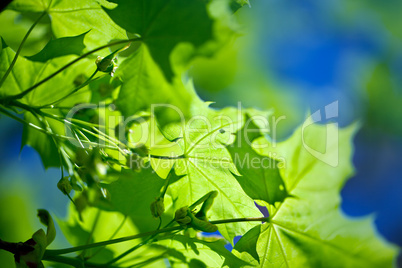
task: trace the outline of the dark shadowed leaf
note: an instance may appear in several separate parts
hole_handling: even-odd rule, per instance
[[[32,61],[45,62],[51,59],[67,55],[80,55],[85,48],[84,41],[85,36],[87,32],[77,36],[65,37],[60,38],[49,41],[43,49],[38,53],[34,55],[27,58]]]
[[[152,1],[142,0],[138,1],[122,0],[112,1],[118,4],[116,8],[110,10],[105,9],[109,16],[121,27],[132,33],[139,34],[143,39],[149,49],[151,56],[163,71],[166,78],[170,81],[173,76],[173,72],[169,57],[176,45],[182,42],[191,43],[196,49],[213,38],[213,21],[210,17],[207,10],[209,4],[205,1],[199,0],[173,0],[169,1],[161,0]]]

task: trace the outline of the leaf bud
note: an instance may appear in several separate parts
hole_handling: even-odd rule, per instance
[[[188,207],[186,206],[176,210],[175,215],[175,221],[181,225],[181,226],[185,226],[191,223],[191,218],[187,215],[188,213]]]
[[[114,74],[117,68],[116,58],[114,58],[110,55],[106,57],[104,57],[98,56],[95,62],[95,63],[97,66],[97,70],[103,72],[108,73],[113,77]]]
[[[69,180],[69,177],[62,177],[57,184],[58,189],[64,194],[67,195],[71,192],[73,187],[72,186]]]
[[[152,217],[158,218],[163,214],[165,210],[164,205],[164,198],[162,197],[157,197],[155,201],[151,203],[150,207],[151,211],[151,214],[154,216]]]

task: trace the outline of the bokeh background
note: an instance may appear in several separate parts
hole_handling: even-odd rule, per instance
[[[256,0],[251,2],[251,7],[244,7],[235,14],[239,22],[239,36],[213,59],[197,59],[190,72],[193,76],[197,91],[203,100],[214,101],[214,107],[236,106],[239,100],[244,107],[255,107],[263,109],[273,109],[275,116],[286,116],[286,120],[280,121],[278,129],[279,139],[284,139],[304,120],[308,112],[314,112],[337,100],[339,104],[339,123],[342,127],[358,121],[361,127],[354,140],[355,148],[354,163],[357,173],[346,184],[342,192],[342,209],[348,215],[356,217],[374,214],[376,228],[388,240],[402,247],[402,178],[400,168],[402,160],[402,2],[398,0],[369,1],[365,0]],[[24,241],[41,226],[36,217],[36,208],[46,208],[59,218],[64,217],[69,200],[55,187],[61,175],[57,168],[45,171],[38,154],[30,147],[21,148],[22,125],[3,116],[0,121],[0,238],[9,241]],[[15,50],[32,22],[32,14],[17,15],[13,10],[0,13],[0,34]],[[39,51],[51,36],[48,24],[44,21],[36,28],[27,42],[22,54],[31,55]],[[60,235],[54,246],[65,246],[66,242]],[[12,260],[11,254],[0,252],[0,259]]]

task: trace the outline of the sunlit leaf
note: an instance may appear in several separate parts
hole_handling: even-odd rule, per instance
[[[247,117],[247,121],[244,128],[238,131],[236,135],[236,139],[233,144],[227,147],[240,174],[240,176],[234,175],[237,180],[247,195],[256,200],[262,200],[270,204],[275,205],[276,202],[283,202],[288,195],[286,187],[279,173],[278,162],[274,159],[267,156],[262,156],[255,152],[252,147],[252,143],[254,140],[262,135],[258,127],[253,123],[252,118]]]
[[[89,50],[99,46],[104,45],[114,39],[125,39],[127,38],[124,30],[117,26],[102,9],[98,1],[87,0],[81,1],[56,1],[24,0],[16,0],[7,7],[13,10],[24,12],[46,12],[51,18],[51,25],[53,32],[57,38],[72,36],[76,36],[89,31],[85,39],[85,44]]]
[[[169,187],[169,192],[175,201],[174,205],[176,209],[193,203],[205,194],[211,191],[217,191],[218,195],[210,211],[210,220],[215,220],[227,218],[232,218],[255,217],[261,216],[252,199],[246,194],[232,174],[236,172],[236,168],[232,161],[231,156],[224,144],[229,144],[233,142],[233,134],[243,125],[244,115],[236,109],[229,108],[218,111],[212,110],[205,104],[202,106],[193,107],[192,113],[195,117],[183,127],[177,125],[168,127],[164,130],[172,137],[184,137],[177,142],[181,146],[183,158],[176,160],[175,170],[178,175],[183,175],[184,177]],[[249,222],[242,223],[232,223],[218,226],[220,233],[231,242],[235,236],[244,233],[256,224]],[[166,155],[169,155],[166,149]]]
[[[299,128],[288,141],[260,150],[264,154],[275,152],[286,166],[280,171],[289,192],[295,198],[287,198],[278,208],[270,207],[270,222],[256,227],[243,236],[235,247],[235,255],[262,267],[269,267],[274,264],[278,266],[297,267],[310,266],[314,267],[325,266],[329,263],[333,266],[352,267],[391,267],[396,253],[395,247],[383,241],[374,231],[372,217],[361,219],[352,219],[345,216],[339,209],[340,198],[339,191],[346,180],[351,176],[353,169],[350,161],[352,150],[351,139],[355,131],[355,126],[340,130],[334,125],[322,126],[310,124],[308,128]],[[316,150],[339,158],[339,164],[334,168],[321,160],[325,158],[315,158],[307,148],[312,149],[311,145]],[[267,143],[261,139],[260,144]],[[337,133],[339,134],[339,145]]]
[[[58,224],[69,242],[74,246],[84,245],[87,244],[132,235],[138,232],[137,230],[129,218],[118,212],[109,212],[93,207],[88,207],[83,210],[80,217],[73,204],[70,207],[68,218],[64,220],[58,218]],[[140,241],[129,241],[129,242],[111,245],[104,247],[93,248],[78,252],[76,253],[86,257],[90,261],[94,263],[104,263],[111,260],[117,252],[122,252],[137,244]]]
[[[185,264],[196,267],[247,267],[248,263],[238,258],[231,253],[224,247],[225,243],[223,239],[217,239],[213,238],[208,241],[181,235],[177,235],[173,237],[168,237],[169,239],[160,240],[157,244],[169,249],[166,254],[173,268],[174,267],[180,267]]]
[[[180,78],[175,79],[173,85],[167,82],[158,66],[152,59],[148,47],[141,45],[129,58],[124,61],[116,72],[116,76],[121,78],[123,82],[117,101],[117,105],[124,115],[130,116],[141,110],[145,110],[154,107],[153,111],[161,113],[161,108],[165,112],[173,112],[175,116],[187,115],[194,98],[196,94],[190,89],[186,88]],[[174,109],[179,109],[179,115]]]

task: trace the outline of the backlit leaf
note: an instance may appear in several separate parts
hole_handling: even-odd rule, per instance
[[[263,155],[274,152],[282,159],[286,167],[281,170],[281,174],[290,193],[295,198],[287,198],[278,208],[270,207],[270,222],[256,227],[243,236],[235,247],[235,255],[262,267],[278,266],[291,267],[320,267],[329,265],[335,267],[392,267],[396,251],[395,247],[383,241],[373,229],[373,222],[372,217],[361,219],[352,219],[345,216],[339,209],[340,198],[339,191],[346,180],[351,176],[353,169],[350,161],[352,150],[351,139],[355,131],[355,127],[340,129],[331,124],[327,126],[311,125],[307,128],[299,128],[289,140],[262,150]],[[306,148],[313,145],[314,149],[339,158],[339,163],[336,167],[332,167],[310,153]],[[335,137],[339,131],[339,146]],[[261,139],[258,143],[267,143]],[[330,133],[328,137],[326,132]]]

